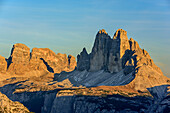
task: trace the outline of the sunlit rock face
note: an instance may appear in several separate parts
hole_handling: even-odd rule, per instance
[[[28,113],[29,111],[24,105],[19,102],[15,102],[11,101],[8,97],[0,92],[0,112],[3,113]]]
[[[5,58],[0,55],[0,73],[5,73],[7,68],[7,63],[5,59]]]
[[[23,44],[19,43],[15,44],[14,43],[12,50],[11,51],[11,55],[9,61],[10,63],[14,63],[19,64],[20,63],[24,65],[27,65],[29,63],[30,55],[30,48]]]
[[[59,73],[63,71],[69,72],[74,70],[77,64],[76,61],[75,57],[71,55],[67,56],[66,54],[62,54],[60,53],[56,54],[51,50],[47,48],[33,48],[31,52],[30,53],[30,48],[23,44],[17,43],[18,44],[14,44],[11,52],[11,56],[8,58],[7,63],[8,61],[8,66],[4,66],[4,70],[5,72],[7,68],[7,71],[14,74],[21,75],[26,74],[24,73],[37,70],[39,71],[43,71],[41,70],[48,71],[54,73]],[[1,65],[5,65],[5,62],[2,57],[1,60]]]
[[[113,40],[117,40],[118,44],[119,45],[117,45],[120,51],[120,58],[122,58],[125,53],[126,50],[130,50],[129,39],[128,41],[127,32],[126,31],[122,29],[118,29],[114,35]]]
[[[33,64],[40,63],[41,65],[42,61],[47,67],[50,72],[59,73],[63,71],[70,72],[68,71],[72,71],[74,70],[76,65],[76,61],[74,57],[75,56],[69,55],[68,58],[66,54],[62,54],[60,53],[56,54],[51,50],[47,48],[33,48],[31,53],[31,57],[30,62]]]
[[[28,66],[30,58],[30,48],[23,44],[17,43],[18,44],[14,44],[12,49],[11,51],[11,55],[8,60],[8,71],[15,74],[24,74],[25,71],[29,71],[29,70]]]

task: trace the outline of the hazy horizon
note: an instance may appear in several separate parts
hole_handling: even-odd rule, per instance
[[[16,1],[12,0],[0,0],[0,55],[8,58],[13,44],[18,43],[22,43],[26,45],[31,48],[37,47],[40,48],[49,48],[56,53],[63,53],[70,54],[76,57],[76,55],[80,53],[85,46],[90,53],[95,37],[96,33],[101,29],[105,29],[112,38],[117,29],[121,28],[127,31],[128,38],[130,39],[131,37],[139,43],[140,47],[148,51],[151,57],[154,61],[162,70],[166,76],[170,77],[170,48],[170,38],[167,37],[170,36],[170,2],[167,0],[151,0],[147,1],[139,0],[129,0],[127,3],[122,0],[110,0],[106,1],[102,0],[97,0],[89,1],[91,0],[81,1],[83,0],[78,1],[74,0],[68,1],[60,1],[56,0],[46,1],[39,0],[33,1],[34,0],[24,1],[20,0]]]

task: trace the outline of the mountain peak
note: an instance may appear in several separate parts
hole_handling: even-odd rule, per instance
[[[84,46],[83,51],[84,53],[88,54],[86,48]]]
[[[124,39],[128,40],[127,33],[126,31],[122,29],[118,29],[115,33],[113,37],[113,39]]]
[[[77,64],[78,70],[88,70],[89,68],[90,63],[89,62],[89,54],[87,52],[85,47],[84,47],[82,52],[77,56],[77,62],[78,60]]]
[[[101,34],[108,34],[103,28],[101,31],[100,29],[98,33]]]
[[[154,84],[160,85],[159,83],[163,84],[163,83],[167,84],[167,78],[163,76],[162,72],[161,72],[160,68],[155,65],[148,52],[143,49],[143,51],[139,46],[139,45],[135,40],[131,38],[128,41],[127,33],[126,31],[122,29],[118,29],[114,35],[113,39],[111,39],[109,35],[107,35],[103,34],[104,31],[101,31],[96,35],[94,45],[90,54],[85,54],[83,53],[87,53],[83,50],[78,57],[77,65],[77,69],[81,71],[86,70],[90,72],[96,72],[102,70],[106,72],[113,73],[120,73],[125,76],[129,76],[134,77],[136,78],[131,82],[129,86],[136,89],[137,90],[144,90],[148,87],[151,87],[156,85]],[[141,76],[143,80],[148,77],[148,80],[144,81],[141,81]],[[149,82],[150,79],[153,83]],[[98,34],[102,33],[101,35]]]
[[[109,35],[96,35],[96,39],[95,40],[94,45],[90,54],[87,54],[85,47],[79,56],[78,59],[78,69],[82,70],[95,71],[104,70],[110,72],[110,73],[119,72],[123,69],[124,69],[128,60],[132,60],[136,61],[136,57],[135,55],[139,56],[143,58],[144,57],[147,62],[152,61],[148,53],[144,50],[142,52],[142,50],[139,46],[138,42],[137,42],[132,38],[131,37],[128,41],[127,33],[126,31],[122,29],[118,29],[115,33],[112,41]],[[98,32],[98,34],[102,33],[101,34],[106,33],[104,29],[103,29]],[[156,67],[153,62],[149,63],[154,65],[151,66],[154,67],[156,70]],[[89,65],[84,66],[86,62]],[[141,64],[145,62],[146,61],[142,61]],[[133,59],[130,58],[132,57]]]

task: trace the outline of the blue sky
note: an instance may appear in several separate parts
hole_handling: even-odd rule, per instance
[[[141,48],[143,48],[149,52],[151,56],[154,61],[163,71],[166,76],[170,77],[170,10],[170,0],[47,0],[0,0],[0,55],[8,58],[13,44],[18,43],[22,43],[26,44],[30,48],[36,47],[43,48],[49,48],[55,52],[58,53],[58,52],[62,53],[71,54],[75,56],[81,51],[83,47],[86,47],[89,53],[91,50],[91,48],[94,42],[95,35],[99,29],[105,29],[111,37],[112,37],[117,29],[122,28],[128,32],[128,36],[133,38],[139,42]]]

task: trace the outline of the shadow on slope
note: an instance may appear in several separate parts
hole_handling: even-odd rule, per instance
[[[69,72],[62,72],[58,74],[55,74],[54,77],[54,81],[60,81],[58,82],[65,80],[65,79],[69,79],[71,83],[75,86],[84,85],[82,86],[91,87],[100,86],[104,85],[109,86],[114,86],[125,85],[131,82],[135,77],[134,71],[133,71],[130,73],[126,75],[124,74],[124,70],[121,71],[117,73],[112,73],[106,72],[103,70],[98,71],[94,72],[89,72],[85,70],[83,71],[73,70],[75,71]]]

